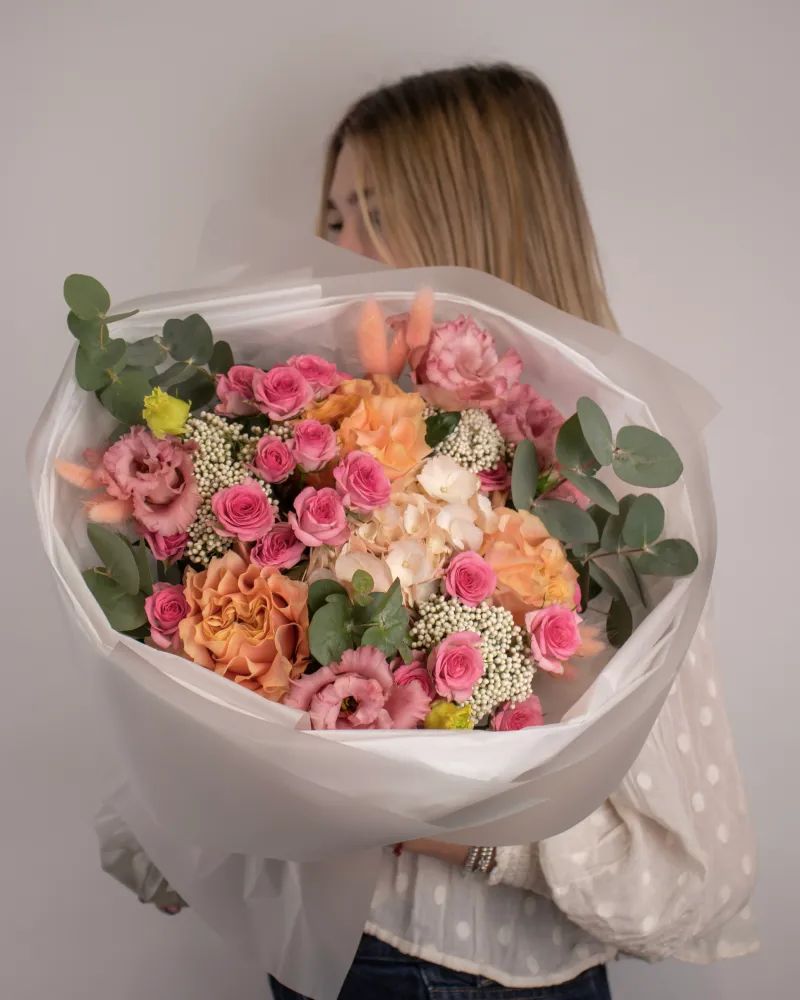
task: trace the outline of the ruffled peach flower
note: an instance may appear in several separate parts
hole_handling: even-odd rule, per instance
[[[481,553],[497,575],[498,583],[494,598],[513,614],[518,624],[522,625],[527,611],[558,603],[573,607],[577,574],[568,560],[562,544],[550,535],[541,520],[529,512],[500,508],[495,511],[497,522],[496,530],[485,535]]]
[[[304,412],[307,419],[313,419],[325,424],[336,424],[352,414],[359,404],[362,398],[373,394],[376,386],[371,379],[349,379],[342,383],[325,399],[311,406]]]
[[[363,397],[351,414],[341,422],[340,435],[344,452],[359,450],[372,455],[381,463],[390,481],[400,478],[421,462],[432,451],[426,440],[426,424],[423,415],[426,403],[418,393],[406,393],[387,379],[375,376],[376,394]]]
[[[279,701],[289,692],[290,682],[304,672],[309,659],[308,630],[307,585],[291,579],[274,570],[249,563],[231,549],[222,558],[213,558],[205,571],[187,570],[184,591],[190,611],[180,624],[180,637],[186,654],[197,663],[273,701]]]

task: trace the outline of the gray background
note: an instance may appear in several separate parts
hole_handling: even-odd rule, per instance
[[[565,2],[260,2],[192,0],[117,2],[3,0],[0,4],[0,93],[3,181],[0,185],[3,379],[3,672],[0,717],[2,812],[0,864],[0,996],[5,1000],[263,999],[263,977],[220,943],[191,913],[170,919],[141,904],[99,872],[90,818],[112,770],[102,729],[77,658],[65,651],[23,480],[23,442],[70,346],[59,289],[64,275],[77,269],[99,275],[118,299],[192,284],[235,264],[267,262],[271,212],[311,227],[324,135],[346,104],[367,87],[405,72],[473,58],[506,58],[536,69],[550,83],[564,112],[605,259],[613,303],[626,334],[689,370],[710,387],[725,408],[709,434],[721,539],[716,598],[728,703],[760,833],[761,875],[756,905],[765,943],[759,955],[705,969],[627,962],[612,969],[617,999],[789,997],[796,994],[797,784],[798,645],[790,625],[796,603],[796,420],[790,403],[798,371],[797,289],[800,153],[797,126],[799,8],[796,3],[708,0]]]

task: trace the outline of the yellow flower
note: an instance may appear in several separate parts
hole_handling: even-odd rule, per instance
[[[433,703],[429,712],[424,721],[424,727],[434,729],[470,729],[474,727],[471,718],[471,711],[469,705],[459,705],[443,700],[438,700]]]
[[[144,400],[142,415],[148,427],[157,438],[162,438],[168,435],[181,435],[185,429],[185,424],[190,412],[190,403],[177,398],[156,387]]]

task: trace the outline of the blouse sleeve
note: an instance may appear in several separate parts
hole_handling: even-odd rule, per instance
[[[721,696],[714,653],[708,632],[710,611],[707,607],[684,663],[646,744],[618,790],[597,810],[570,830],[532,846],[500,848],[491,882],[504,882],[550,896],[567,917],[597,939],[628,953],[651,960],[671,956],[702,960],[720,955],[719,931],[735,919],[750,920],[748,903],[754,884],[755,848],[741,776],[735,759],[730,729]],[[753,949],[743,944],[726,946],[733,954]],[[716,940],[716,955],[707,954],[709,940]],[[753,936],[741,933],[740,942]]]

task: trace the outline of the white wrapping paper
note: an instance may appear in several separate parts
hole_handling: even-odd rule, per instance
[[[92,560],[78,493],[54,475],[54,458],[77,459],[84,447],[101,443],[110,417],[74,383],[70,358],[35,431],[30,448],[30,471],[41,534],[87,668],[94,668],[129,773],[112,801],[160,870],[203,920],[287,985],[318,1000],[335,1000],[365,923],[383,845],[424,836],[465,843],[517,844],[537,841],[570,827],[599,805],[631,765],[647,736],[686,652],[706,599],[715,553],[715,519],[702,435],[717,407],[690,377],[628,341],[564,314],[485,274],[464,269],[436,268],[310,279],[298,274],[291,285],[237,295],[161,297],[114,331],[133,340],[157,331],[168,317],[200,311],[218,336],[231,341],[237,361],[267,366],[301,350],[323,352],[345,370],[359,371],[354,341],[355,322],[364,297],[376,297],[388,314],[405,310],[423,284],[435,289],[437,320],[468,312],[523,355],[525,377],[569,414],[582,393],[597,399],[615,428],[625,423],[644,423],[669,437],[685,462],[681,482],[658,492],[667,510],[666,534],[690,539],[701,557],[694,576],[654,588],[655,607],[556,723],[519,732],[421,731],[307,732],[303,713],[269,702],[182,658],[149,648],[112,631],[79,574]]]

